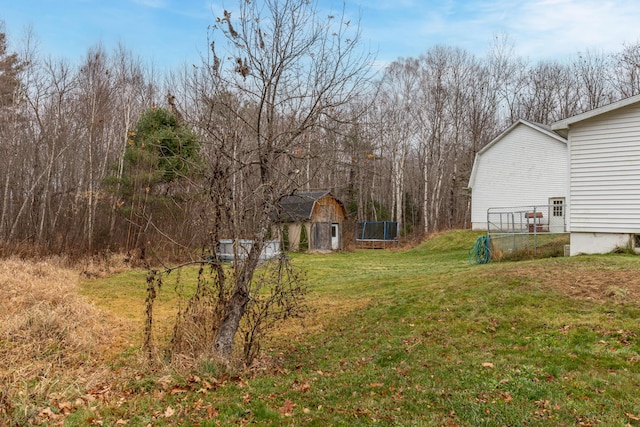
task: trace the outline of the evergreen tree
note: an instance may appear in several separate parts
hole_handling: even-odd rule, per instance
[[[133,131],[128,132],[130,137],[125,154],[122,178],[110,177],[105,180],[106,185],[118,200],[119,211],[126,218],[127,230],[127,240],[124,246],[128,249],[138,247],[143,242],[153,240],[148,234],[148,224],[153,220],[156,229],[162,228],[161,234],[171,228],[182,229],[188,213],[187,207],[192,179],[198,175],[201,163],[200,146],[197,135],[193,130],[181,121],[177,113],[166,108],[152,107],[142,113]],[[142,241],[143,233],[146,237]]]
[[[127,164],[132,169],[136,169],[136,166],[145,166],[158,181],[169,183],[187,175],[197,168],[198,162],[200,145],[197,136],[191,129],[181,122],[175,113],[167,109],[158,107],[146,110],[138,121],[127,151]]]
[[[16,53],[8,53],[7,48],[6,34],[0,31],[0,108],[5,107],[12,104],[15,91],[19,84],[18,75],[22,67],[22,65]],[[0,30],[2,29],[0,25]]]

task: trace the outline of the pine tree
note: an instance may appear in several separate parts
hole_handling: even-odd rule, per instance
[[[8,53],[8,49],[6,35],[4,32],[0,32],[0,108],[6,107],[12,104],[14,99],[16,89],[19,85],[19,73],[23,66],[16,53]]]

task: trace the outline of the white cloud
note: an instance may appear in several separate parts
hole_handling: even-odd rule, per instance
[[[383,46],[397,46],[398,56],[418,56],[432,46],[442,44],[463,48],[480,56],[487,52],[494,34],[506,33],[515,45],[515,52],[532,60],[559,59],[587,50],[618,51],[624,43],[637,42],[640,36],[640,8],[636,0],[477,0],[466,2],[449,2],[416,6],[409,9],[391,8],[387,11],[388,19],[383,19],[383,13],[374,14],[370,9],[370,16],[378,19],[367,23],[365,35],[371,37]],[[381,7],[390,5],[390,0],[378,0],[371,3],[373,7]],[[397,0],[396,4],[411,0]]]
[[[640,34],[638,23],[640,19],[640,9],[636,1],[568,0],[547,0],[542,2],[528,1],[522,4],[517,13],[512,15],[506,31],[517,36],[518,40],[516,48],[526,55],[534,57],[572,55],[579,51],[594,50],[614,51],[620,49],[624,42],[635,42]]]

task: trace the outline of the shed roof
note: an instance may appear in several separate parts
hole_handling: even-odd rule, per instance
[[[329,191],[313,191],[311,192],[298,192],[281,198],[276,218],[277,222],[296,222],[305,221],[310,219],[316,202],[326,196],[329,196],[335,198]],[[344,209],[344,205],[337,198],[336,200]]]

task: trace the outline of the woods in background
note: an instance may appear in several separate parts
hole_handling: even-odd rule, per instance
[[[313,79],[289,69],[287,75],[268,74],[274,64],[285,64],[296,55],[284,39],[270,47],[255,28],[233,28],[223,18],[216,27],[231,37],[247,36],[237,42],[247,48],[236,58],[220,58],[214,47],[204,62],[161,76],[122,45],[110,53],[97,44],[80,63],[36,54],[28,40],[13,50],[0,32],[0,243],[5,252],[36,248],[44,252],[91,252],[159,246],[170,237],[172,251],[189,250],[211,236],[202,233],[202,224],[216,222],[216,238],[240,235],[246,229],[265,226],[261,219],[282,191],[326,189],[345,202],[352,220],[398,220],[405,236],[469,226],[469,194],[466,188],[475,154],[503,129],[519,118],[546,124],[640,93],[640,44],[630,44],[613,53],[585,51],[565,60],[533,62],[515,55],[508,39],[500,36],[483,57],[452,46],[433,46],[416,58],[401,58],[372,74],[372,58],[348,42],[357,39],[357,29],[340,22],[316,23],[315,31],[334,31],[333,46],[318,46]],[[149,116],[168,127],[150,131]],[[220,77],[224,67],[232,68],[234,79]],[[338,45],[350,59],[332,57]],[[217,199],[218,213],[210,209],[212,197]],[[346,68],[329,68],[331,64],[346,64]]]

